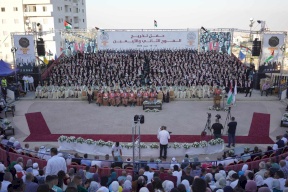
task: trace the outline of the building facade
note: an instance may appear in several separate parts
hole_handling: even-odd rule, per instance
[[[86,0],[12,0],[0,0],[0,59],[13,64],[13,56],[10,49],[13,47],[13,35],[10,33],[27,34],[33,34],[35,39],[42,38],[45,42],[45,51],[50,54],[46,56],[47,59],[51,59],[55,57],[55,55],[59,56],[61,53],[62,42],[60,30],[65,30],[64,21],[71,23],[74,29],[87,29],[86,10]]]

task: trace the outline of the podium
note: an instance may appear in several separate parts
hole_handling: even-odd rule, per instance
[[[217,108],[221,108],[221,102],[222,96],[218,95],[217,95],[215,96],[214,97],[214,106],[212,107]]]

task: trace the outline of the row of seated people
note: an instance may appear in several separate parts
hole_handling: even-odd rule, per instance
[[[182,183],[187,190],[196,183],[193,182],[198,179],[205,181],[205,189],[212,191],[216,191],[219,189],[225,190],[225,187],[229,187],[237,191],[241,189],[247,191],[257,191],[262,187],[264,187],[271,191],[275,189],[282,191],[288,186],[287,178],[288,176],[288,169],[287,158],[285,159],[278,161],[280,162],[269,161],[265,163],[264,161],[260,162],[258,167],[253,169],[247,164],[243,164],[240,171],[236,172],[235,170],[225,170],[223,165],[213,166],[209,169],[205,168],[199,164],[189,164],[181,169],[178,165],[173,165],[173,168],[166,171],[162,166],[159,170],[154,170],[149,167],[149,165],[144,165],[136,172],[129,172],[126,170],[108,169],[104,173],[103,169],[92,169],[88,166],[68,166],[68,170],[66,174],[62,169],[58,173],[58,177],[52,178],[54,179],[62,181],[60,187],[56,181],[54,185],[55,185],[61,188],[62,192],[71,186],[71,182],[76,182],[76,188],[80,189],[81,187],[88,191],[92,181],[98,183],[98,189],[104,187],[112,191],[113,185],[129,191],[140,191],[140,188],[145,187],[149,188],[149,191],[153,191],[155,186],[154,186],[153,182],[159,180],[161,185],[159,190],[170,192],[173,187],[180,188]],[[23,166],[24,163],[23,158],[17,158],[17,160],[11,162],[5,169],[5,165],[0,163],[0,182],[4,183],[4,186],[8,187],[7,182],[8,181],[12,182],[11,179],[22,179],[24,183],[30,180],[40,185],[45,183],[51,179],[49,175],[45,177],[45,168],[39,169],[36,163],[28,162]],[[81,179],[82,185],[80,181],[74,181]],[[112,183],[117,181],[117,185]],[[165,185],[168,181],[169,186]],[[129,179],[129,183],[125,181]],[[246,184],[250,182],[254,184]],[[52,184],[51,188],[55,188]],[[170,190],[166,188],[170,186]],[[3,176],[1,181],[1,175]],[[250,189],[251,187],[255,190]]]

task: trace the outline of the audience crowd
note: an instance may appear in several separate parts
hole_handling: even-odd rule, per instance
[[[243,154],[235,156],[233,150],[225,151],[222,158],[212,162],[208,157],[201,163],[197,157],[191,158],[187,155],[179,161],[174,157],[169,161],[162,162],[152,158],[137,167],[133,166],[132,159],[128,158],[124,163],[116,155],[111,162],[109,153],[105,156],[105,160],[101,160],[97,154],[94,159],[89,159],[87,153],[82,157],[76,153],[73,155],[66,155],[59,153],[55,147],[48,150],[43,146],[31,150],[27,142],[22,149],[20,142],[11,137],[5,147],[12,147],[8,150],[18,153],[30,156],[31,158],[24,163],[23,157],[19,157],[6,165],[0,162],[0,192],[7,192],[21,191],[42,192],[62,191],[71,192],[106,192],[110,191],[114,192],[149,191],[161,191],[168,192],[172,191],[195,192],[204,192],[209,191],[222,192],[236,192],[240,191],[255,192],[266,192],[264,191],[281,192],[288,191],[288,159],[283,153],[287,152],[287,134],[282,137],[277,137],[277,140],[273,146],[267,147],[267,151],[260,151],[257,146],[251,151],[246,147]],[[48,162],[45,167],[40,169],[37,162],[33,162],[32,157],[37,157],[39,159],[44,159]],[[229,166],[240,163],[242,167],[240,171],[229,169]],[[260,160],[258,168],[251,168],[248,162]],[[108,168],[109,174],[104,175],[101,169]],[[76,166],[67,169],[71,164]]]

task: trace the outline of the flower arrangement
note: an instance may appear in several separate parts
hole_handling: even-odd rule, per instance
[[[155,162],[157,163],[161,163],[162,162],[161,159],[156,159]]]
[[[69,137],[68,136],[66,142],[68,143],[72,143],[76,141],[76,137],[72,136]]]
[[[202,147],[203,148],[208,146],[208,142],[206,141],[200,141],[199,143],[200,147]]]
[[[83,144],[85,142],[84,138],[80,137],[79,136],[76,140],[77,143],[79,143]]]
[[[181,148],[181,145],[179,143],[175,142],[173,144],[173,148],[176,149]]]
[[[142,148],[148,148],[148,147],[144,142],[140,142],[140,143],[139,147]]]
[[[126,144],[125,144],[121,147],[123,147],[128,149],[133,148],[133,143],[128,143]]]
[[[58,141],[62,142],[66,141],[68,137],[63,135],[61,135],[58,139]]]
[[[191,148],[191,144],[187,143],[185,143],[181,146],[185,149],[190,149]]]
[[[7,119],[6,118],[2,120],[2,123],[6,126],[10,125],[12,123]]]
[[[198,142],[193,142],[191,145],[191,147],[198,148],[200,147],[200,143]]]
[[[95,141],[92,139],[85,139],[81,137],[75,138],[77,137],[71,136],[69,137],[62,135],[58,138],[59,143],[60,142],[74,143],[78,143],[82,144],[85,143],[89,145],[93,145],[113,147],[114,142],[110,141],[104,142],[106,141],[101,140]],[[190,149],[191,147],[196,148],[202,147],[203,148],[208,146],[209,145],[215,145],[224,144],[224,140],[220,138],[216,139],[212,139],[209,141],[204,141],[189,143],[185,143],[181,144],[181,143],[174,142],[173,145],[168,145],[168,148],[172,148],[177,149],[182,148],[186,149]],[[149,147],[152,149],[159,149],[160,147],[158,143],[152,143],[148,145],[142,142],[140,142],[140,145],[137,141],[136,143],[136,147],[137,146],[144,149]],[[121,144],[122,148],[126,148],[128,149],[133,148],[133,143],[127,143],[125,144]]]
[[[149,145],[151,149],[158,149],[160,147],[157,143],[153,143]]]
[[[88,139],[84,142],[87,143],[88,145],[92,145],[95,144],[95,141],[91,139]]]

